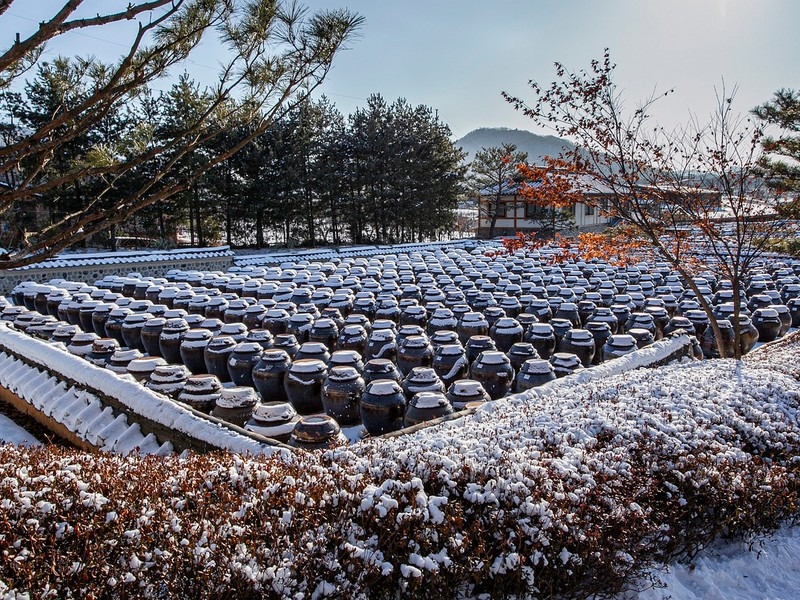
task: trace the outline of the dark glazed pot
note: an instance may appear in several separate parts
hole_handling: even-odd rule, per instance
[[[145,356],[138,350],[134,349],[120,349],[113,354],[106,366],[107,369],[118,374],[124,374],[128,373],[128,366],[132,360],[142,358]]]
[[[492,351],[497,350],[494,341],[489,336],[481,335],[477,335],[470,337],[466,344],[465,349],[466,356],[471,366],[483,351]]]
[[[749,317],[745,315],[740,315],[739,318],[740,340],[740,349],[742,356],[753,349],[759,338],[759,333],[756,327],[752,323]]]
[[[583,369],[581,362],[577,355],[570,353],[558,352],[551,355],[550,362],[557,378],[561,378],[579,371]]]
[[[730,358],[734,356],[734,332],[731,323],[726,319],[719,319],[717,321],[722,337],[723,343],[723,347],[726,357]],[[716,338],[712,327],[708,326],[704,332],[700,340],[701,348],[705,358],[721,358],[717,347]]]
[[[258,397],[254,389],[249,386],[236,386],[227,388],[223,387],[212,411],[211,415],[236,425],[243,427],[252,414],[253,409],[258,401]]]
[[[404,427],[408,427],[454,413],[452,406],[444,393],[438,392],[419,392],[412,397],[408,404],[404,417]]]
[[[416,367],[430,367],[433,360],[433,350],[426,337],[420,336],[409,336],[397,351],[396,361],[399,371],[405,375],[409,373]]]
[[[458,379],[463,379],[467,377],[469,372],[469,365],[464,348],[459,344],[449,344],[440,346],[435,350],[432,365],[435,372],[439,376],[446,387]]]
[[[543,359],[528,359],[521,367],[514,381],[514,392],[519,393],[544,384],[557,378],[550,361]]]
[[[625,355],[637,350],[637,341],[633,336],[626,334],[616,334],[609,337],[602,349],[603,361],[608,361]]]
[[[540,358],[534,346],[527,342],[520,342],[514,344],[508,352],[506,353],[513,368],[517,372],[527,360]]]
[[[389,329],[383,330],[375,330],[371,333],[363,355],[365,362],[378,358],[384,358],[394,362],[397,354],[397,345],[395,341],[395,334]]]
[[[86,358],[92,350],[92,346],[95,340],[99,339],[95,333],[76,333],[72,337],[67,346],[68,352],[74,355]]]
[[[347,366],[355,368],[358,373],[361,374],[364,368],[364,363],[359,353],[354,350],[337,350],[331,354],[328,364],[329,369],[338,366]]]
[[[602,360],[602,349],[607,340],[612,334],[612,330],[607,322],[598,321],[588,322],[585,329],[590,332],[593,337],[595,349],[594,356],[592,360],[592,364],[599,364]]]
[[[119,343],[114,338],[100,338],[93,341],[91,350],[86,357],[91,364],[103,368],[107,365],[114,353],[120,349]]]
[[[462,344],[467,344],[468,340],[473,336],[488,336],[490,328],[487,320],[480,313],[474,312],[464,313],[456,328],[456,331]]]
[[[556,338],[554,330],[550,323],[532,323],[529,327],[524,336],[524,341],[528,342],[534,347],[541,358],[545,359],[549,359],[556,347]]]
[[[508,352],[515,343],[523,341],[523,329],[517,320],[509,317],[501,317],[490,327],[490,336],[495,342],[497,350],[504,352]]]
[[[326,318],[320,318],[315,321],[310,330],[309,335],[309,341],[322,344],[327,347],[328,351],[333,351],[337,349],[337,341],[339,333],[338,328],[332,319]]]
[[[139,382],[143,384],[146,383],[150,376],[157,367],[166,364],[163,358],[159,357],[143,357],[139,358],[135,358],[128,363],[127,368],[127,372],[135,378]]]
[[[294,409],[291,404],[285,401],[272,401],[257,404],[254,408],[250,419],[245,425],[245,429],[283,443],[288,442],[296,424],[301,418]]]
[[[222,385],[216,376],[205,374],[200,375],[192,375],[185,382],[183,390],[179,393],[178,400],[183,403],[201,412],[208,413],[213,409],[222,389]]]
[[[273,348],[283,350],[292,358],[294,358],[299,350],[300,345],[293,334],[278,334],[274,336]]]
[[[449,388],[446,395],[454,409],[458,411],[463,410],[469,403],[482,403],[490,401],[491,399],[480,382],[470,379],[462,379],[454,382]]]
[[[141,343],[145,352],[151,356],[162,356],[160,348],[160,337],[167,320],[162,317],[156,317],[148,320],[142,328],[140,333]]]
[[[341,330],[338,337],[337,346],[340,350],[352,350],[356,351],[360,354],[364,354],[368,339],[368,335],[366,329],[360,325],[345,325]]]
[[[368,384],[375,380],[386,379],[390,379],[400,383],[404,377],[393,362],[387,359],[373,359],[366,362],[362,374],[366,384]]]
[[[132,349],[137,349],[145,353],[146,351],[140,335],[145,324],[151,317],[148,313],[136,313],[126,316],[122,324],[121,333],[123,340],[125,346]]]
[[[306,415],[323,411],[321,392],[323,382],[327,374],[327,368],[324,362],[314,359],[302,359],[293,362],[284,379],[284,388],[288,399],[299,414]]]
[[[433,369],[428,367],[414,367],[404,379],[401,385],[407,402],[416,394],[422,392],[437,392],[444,393],[446,388]]]
[[[211,331],[204,329],[189,329],[182,338],[179,349],[181,361],[194,375],[207,373],[205,364],[204,351],[213,336]]]
[[[360,420],[360,402],[366,388],[366,384],[355,368],[347,366],[338,366],[330,369],[322,387],[322,403],[325,413],[336,419],[339,424],[344,426],[357,424]]]
[[[284,386],[284,379],[291,366],[291,359],[285,351],[278,349],[272,349],[264,352],[252,371],[253,384],[264,402],[289,402]]]
[[[403,425],[406,403],[402,388],[395,380],[378,379],[368,383],[360,404],[360,414],[362,423],[369,434],[375,436],[401,429]]]
[[[341,431],[339,424],[331,417],[327,415],[303,416],[296,424],[288,442],[290,446],[306,450],[326,449],[334,445],[342,445],[347,443],[347,439]]]
[[[773,341],[779,337],[783,324],[777,311],[772,307],[766,308],[759,308],[754,311],[752,317],[752,323],[758,331],[758,341],[765,343]]]
[[[151,390],[176,400],[183,389],[186,382],[192,373],[183,365],[169,364],[157,366],[150,376],[145,386]]]
[[[122,335],[122,326],[124,321],[127,316],[132,314],[131,310],[127,308],[116,308],[111,311],[105,323],[105,337],[110,337],[115,339],[122,345],[127,345]]]
[[[594,338],[590,332],[584,329],[570,329],[560,341],[558,348],[560,353],[569,353],[577,355],[583,367],[587,367],[591,365],[595,352],[595,342]]]
[[[491,398],[495,400],[509,394],[513,382],[515,373],[507,356],[503,352],[489,350],[482,352],[471,366],[470,373],[470,378],[480,382]]]
[[[245,341],[237,344],[234,348],[228,359],[227,364],[230,380],[237,386],[245,386],[254,387],[252,372],[256,364],[260,362],[263,351],[261,345],[255,342],[249,342]]]
[[[231,382],[230,374],[228,370],[227,362],[237,344],[233,338],[228,336],[219,336],[211,339],[205,347],[204,352],[205,372],[217,376],[222,383]]]

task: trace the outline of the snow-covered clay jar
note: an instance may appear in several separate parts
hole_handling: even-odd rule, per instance
[[[212,332],[208,330],[200,328],[189,329],[185,334],[181,342],[179,351],[183,364],[194,374],[202,374],[207,373],[204,356],[204,351],[213,336]]]
[[[296,338],[293,334],[284,333],[282,334],[278,334],[274,336],[274,342],[273,347],[276,349],[282,349],[293,359],[299,350],[300,346]]]
[[[143,352],[147,352],[142,342],[141,336],[141,332],[145,324],[152,316],[148,313],[140,312],[127,315],[121,325],[121,335],[124,341],[124,345],[131,349],[135,348]]]
[[[743,314],[739,314],[740,334],[740,345],[741,353],[745,354],[751,351],[759,339],[759,333],[757,329],[753,324],[750,318]]]
[[[227,364],[230,380],[237,386],[247,386],[254,387],[254,382],[252,376],[252,372],[254,367],[260,360],[263,351],[261,345],[255,342],[249,342],[245,341],[237,344],[234,348],[228,359]]]
[[[412,426],[444,416],[454,413],[453,408],[446,396],[440,392],[419,392],[413,396],[409,403],[404,416],[404,427]]]
[[[286,373],[290,370],[291,358],[284,350],[273,348],[264,352],[259,361],[254,367],[252,373],[253,384],[264,402],[289,402],[284,386],[284,380]]]
[[[518,372],[526,360],[537,358],[539,358],[538,352],[536,350],[530,342],[516,342],[506,353],[515,372]]]
[[[462,379],[454,382],[449,388],[446,395],[451,404],[456,411],[463,410],[469,403],[482,403],[490,401],[491,399],[480,382],[470,379]]]
[[[327,364],[330,358],[330,354],[327,347],[323,344],[318,342],[303,342],[294,357],[294,360],[311,359],[317,359]]]
[[[375,436],[401,429],[403,424],[406,402],[402,389],[396,381],[389,379],[378,379],[369,383],[364,394],[361,399],[360,408],[361,421],[369,434]]]
[[[462,318],[457,325],[456,331],[462,344],[466,344],[471,337],[477,335],[484,336],[488,336],[489,332],[489,324],[481,313],[475,312],[468,312],[463,314]]]
[[[500,317],[492,326],[490,330],[490,336],[494,340],[498,350],[504,352],[508,352],[514,343],[521,342],[523,338],[523,328],[516,319],[508,317]]]
[[[360,353],[354,350],[337,350],[331,354],[328,364],[329,369],[338,366],[349,366],[355,368],[358,373],[361,374],[365,366]]]
[[[174,399],[177,399],[183,388],[191,373],[184,365],[169,364],[167,365],[159,365],[150,375],[145,387],[153,391]]]
[[[127,366],[127,372],[135,378],[138,382],[144,383],[148,380],[153,371],[160,365],[165,365],[166,361],[160,357],[142,357],[132,359]]]
[[[322,387],[321,400],[325,413],[331,416],[341,425],[353,425],[360,422],[360,402],[366,388],[364,381],[356,369],[350,366],[337,366],[330,369]]]
[[[448,344],[437,347],[435,351],[432,365],[434,370],[441,380],[445,387],[447,387],[456,380],[466,378],[469,372],[469,365],[464,348],[458,343]]]
[[[616,334],[610,336],[603,347],[602,352],[604,361],[615,359],[630,353],[637,349],[637,343],[633,336],[626,334]]]
[[[114,353],[120,349],[119,343],[114,338],[101,338],[93,340],[91,350],[86,357],[89,362],[101,368],[106,366],[109,362]]]
[[[560,352],[552,354],[550,361],[557,379],[577,372],[583,369],[581,362],[577,355],[572,353]]]
[[[373,359],[380,358],[386,359],[393,362],[396,360],[397,348],[394,332],[388,328],[381,330],[373,330],[366,345],[363,355],[365,361],[369,361]]]
[[[219,397],[215,400],[215,405],[211,412],[212,416],[219,418],[233,424],[243,427],[252,414],[253,409],[258,401],[258,397],[254,389],[248,386],[235,386],[228,388],[223,388],[220,393]]]
[[[427,367],[414,367],[404,379],[401,384],[407,403],[415,394],[423,392],[434,392],[445,393],[446,387],[439,378],[434,369]]]
[[[71,354],[82,357],[88,357],[88,356],[92,349],[93,342],[100,338],[93,332],[91,333],[77,333],[73,335],[67,347],[67,349]]]
[[[204,374],[202,375],[193,375],[186,380],[183,390],[179,393],[178,400],[183,403],[201,412],[208,413],[214,408],[216,400],[220,395],[222,388],[222,384],[216,376]]]
[[[284,379],[284,387],[288,400],[299,414],[304,415],[321,412],[323,409],[321,397],[322,384],[327,374],[327,368],[324,362],[316,359],[303,359],[293,362]]]
[[[341,350],[353,350],[363,355],[368,339],[368,335],[366,330],[363,326],[355,324],[356,325],[345,325],[339,334],[337,342],[337,347]]]
[[[482,352],[497,350],[494,341],[489,336],[481,335],[475,335],[470,337],[465,346],[465,351],[466,357],[470,364],[474,363]]]
[[[548,360],[535,358],[527,360],[522,364],[520,369],[515,378],[514,385],[514,392],[519,393],[544,384],[548,382],[556,379],[556,375],[551,364]]]
[[[430,367],[433,360],[433,350],[427,338],[422,335],[413,335],[406,338],[403,344],[398,346],[396,361],[399,371],[405,375],[411,372],[411,370],[417,367]]]
[[[245,429],[280,442],[288,442],[296,424],[301,418],[289,402],[273,401],[256,404],[252,411],[252,415],[245,425]]]
[[[403,380],[403,376],[392,361],[385,359],[373,359],[366,362],[362,374],[366,384],[378,379],[391,379],[399,383]]]
[[[319,318],[313,324],[309,333],[309,342],[314,342],[324,344],[330,352],[336,350],[339,330],[335,322],[329,318]]]
[[[159,336],[159,354],[169,363],[174,364],[178,364],[182,363],[180,351],[180,346],[182,341],[189,329],[188,323],[182,318],[178,317],[166,319]]]
[[[554,330],[550,323],[532,323],[529,327],[524,336],[524,341],[531,343],[541,358],[545,359],[549,359],[551,355],[555,350],[556,346],[556,338]]]
[[[160,336],[167,320],[162,317],[156,317],[150,319],[145,323],[140,332],[141,342],[145,352],[151,356],[162,356],[160,348]]]
[[[331,417],[327,415],[314,415],[301,418],[296,424],[288,442],[291,446],[307,450],[325,449],[335,445],[347,444],[347,439],[341,431],[339,424]]]
[[[731,358],[734,356],[735,337],[733,327],[729,320],[725,319],[718,319],[717,322],[722,338],[722,344],[726,357]],[[703,333],[700,340],[701,348],[705,358],[721,358],[717,346],[716,337],[713,328],[709,325]],[[759,326],[754,322],[757,328]]]
[[[493,400],[503,397],[509,393],[514,379],[514,370],[507,356],[502,351],[483,351],[471,366],[470,377],[481,383],[486,391]]]
[[[559,352],[571,353],[577,355],[584,367],[588,367],[591,363],[595,353],[595,342],[594,338],[590,332],[584,329],[570,329],[560,341],[558,346]]]
[[[602,348],[612,333],[609,323],[602,321],[591,321],[586,324],[586,330],[593,336],[595,349],[594,356],[592,360],[592,364],[600,364],[602,361]]]
[[[227,362],[237,344],[233,337],[221,335],[211,339],[205,347],[204,352],[204,359],[206,367],[206,372],[217,376],[223,383],[231,381],[230,374],[228,370]]]

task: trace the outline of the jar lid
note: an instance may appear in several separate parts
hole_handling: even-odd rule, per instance
[[[159,357],[138,357],[132,359],[128,364],[127,368],[129,372],[134,372],[139,373],[153,371],[158,366],[167,364],[163,358]]]
[[[338,365],[331,368],[328,374],[328,379],[332,381],[339,381],[343,382],[356,380],[359,376],[358,370],[351,366],[345,365]]]
[[[411,405],[420,409],[428,409],[439,408],[450,404],[444,394],[437,392],[424,391],[414,395],[410,402]]]
[[[295,409],[290,403],[286,402],[272,401],[274,402],[259,403],[254,407],[252,415],[253,419],[263,422],[286,422],[292,420],[297,414]]]
[[[332,417],[325,415],[314,415],[301,418],[296,424],[291,436],[303,442],[312,443],[317,443],[327,441],[337,436],[341,431],[339,424]]]
[[[377,396],[387,396],[394,395],[399,393],[402,394],[402,389],[396,381],[389,379],[377,379],[369,383],[366,390],[367,393]]]
[[[324,372],[327,368],[324,362],[318,359],[301,359],[292,363],[290,371],[296,373],[317,373]]]
[[[258,401],[258,397],[254,389],[248,386],[234,386],[236,387],[223,388],[220,393],[219,397],[216,401],[216,405],[220,408],[236,409],[241,408],[246,408],[254,406]]]
[[[480,353],[475,361],[483,364],[507,364],[510,362],[508,358],[504,353],[499,351],[488,350]]]
[[[527,359],[520,370],[528,374],[544,374],[553,372],[552,366],[548,360],[542,359]]]

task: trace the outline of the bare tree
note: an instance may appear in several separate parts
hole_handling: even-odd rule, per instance
[[[610,244],[617,247],[630,240],[637,249],[644,242],[681,275],[708,316],[721,357],[726,355],[719,324],[710,304],[694,278],[703,269],[712,269],[731,282],[734,301],[735,356],[740,356],[739,330],[740,294],[749,271],[763,252],[767,239],[786,232],[786,222],[777,213],[778,197],[768,192],[757,172],[763,132],[758,125],[733,113],[733,94],[724,88],[718,93],[716,110],[706,123],[695,118],[681,128],[669,131],[653,123],[651,108],[670,92],[652,95],[630,111],[613,80],[614,67],[607,50],[602,60],[594,60],[587,71],[570,72],[562,64],[556,64],[557,80],[545,88],[533,81],[529,82],[534,98],[532,103],[504,93],[505,99],[536,122],[577,143],[577,147],[548,160],[549,177],[554,183],[555,196],[568,186],[583,191],[586,203],[598,202],[596,207],[622,222],[627,240],[617,236]]]

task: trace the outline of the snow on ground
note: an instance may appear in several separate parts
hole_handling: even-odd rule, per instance
[[[0,413],[0,444],[7,443],[16,445],[37,446],[41,443],[33,436],[6,416]]]
[[[707,549],[690,564],[671,564],[667,572],[656,575],[667,587],[648,590],[637,595],[638,600],[785,600],[794,600],[800,597],[800,527],[786,527],[778,531],[775,535],[750,545],[744,542],[718,543]]]

